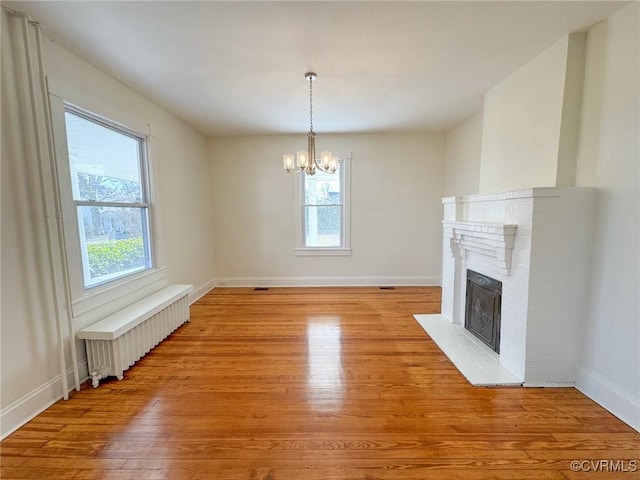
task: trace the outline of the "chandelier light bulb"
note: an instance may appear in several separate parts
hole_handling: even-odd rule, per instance
[[[294,169],[295,165],[294,160],[294,155],[292,154],[284,154],[283,157],[284,169],[288,172],[286,173],[291,173]]]
[[[333,157],[330,151],[324,151],[322,152],[321,153],[321,164],[324,170],[328,169],[331,163]]]
[[[339,162],[340,160],[338,156],[332,154],[328,169],[331,173],[335,173],[337,171]]]
[[[308,167],[309,163],[309,157],[308,152],[304,151],[298,151],[297,154],[297,161],[298,167],[302,169],[306,169]]]

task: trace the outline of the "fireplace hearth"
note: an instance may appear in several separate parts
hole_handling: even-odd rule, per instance
[[[467,278],[465,320],[465,327],[498,354],[500,349],[500,324],[501,310],[502,282],[469,269],[467,269]]]

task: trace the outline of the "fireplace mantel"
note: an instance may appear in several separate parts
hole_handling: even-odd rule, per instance
[[[513,248],[517,225],[485,222],[457,221],[444,220],[443,225],[445,238],[449,238],[450,253],[455,257],[458,253],[462,258],[466,257],[468,250],[494,259],[500,272],[508,276],[511,270],[511,255]]]

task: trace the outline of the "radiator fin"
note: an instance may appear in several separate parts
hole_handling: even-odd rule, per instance
[[[184,296],[166,307],[114,340],[86,340],[88,361],[90,373],[99,371],[102,378],[109,376],[115,376],[119,379],[123,379],[123,372],[133,365],[174,331],[189,319],[189,312],[188,297]]]

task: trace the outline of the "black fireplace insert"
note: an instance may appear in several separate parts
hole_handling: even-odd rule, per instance
[[[501,308],[502,282],[471,270],[467,270],[466,306],[465,313],[465,327],[496,352],[499,353],[500,343],[500,328]]]

